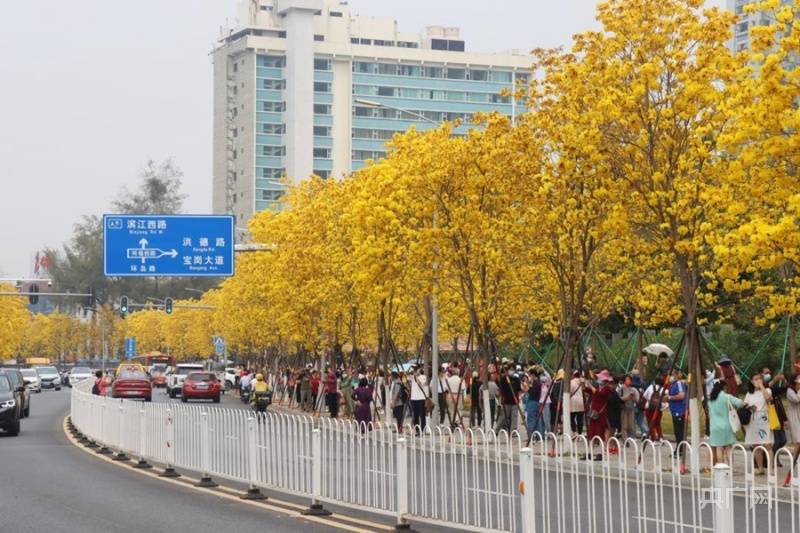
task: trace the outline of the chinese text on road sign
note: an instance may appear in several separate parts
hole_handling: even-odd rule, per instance
[[[104,275],[109,276],[232,276],[234,271],[234,225],[232,216],[132,215],[104,215]]]

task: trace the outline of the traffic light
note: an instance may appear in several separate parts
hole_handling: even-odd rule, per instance
[[[120,315],[124,318],[128,312],[128,297],[123,295],[120,299],[119,309],[120,313]]]
[[[173,308],[173,302],[172,298],[167,297],[164,301],[164,307],[166,314],[172,314]]]
[[[94,306],[95,302],[95,298],[94,289],[90,287],[87,291],[88,295],[85,298],[85,300],[84,307],[89,308],[95,307]]]
[[[35,305],[39,302],[39,298],[38,294],[32,294],[30,295],[29,296],[29,301],[30,305]],[[39,290],[38,285],[34,284],[33,283],[30,287],[29,292],[34,293],[39,293]]]

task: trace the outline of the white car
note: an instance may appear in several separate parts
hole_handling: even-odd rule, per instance
[[[229,390],[234,388],[236,383],[237,369],[230,367],[226,367],[224,373],[224,378],[225,390]]]
[[[182,363],[184,364],[179,364],[168,374],[166,384],[166,391],[171,399],[182,393],[183,383],[187,375],[194,372],[201,372],[205,370],[204,364],[188,363]]]
[[[38,367],[35,367],[39,375],[42,389],[53,389],[57,391],[61,390],[61,376],[56,367],[52,366],[42,366]]]
[[[68,375],[67,385],[71,387],[87,379],[91,379],[93,375],[90,368],[86,367],[76,366],[71,369]]]
[[[37,393],[41,393],[42,389],[42,385],[40,377],[38,371],[34,368],[26,368],[21,370],[26,387],[30,390]]]

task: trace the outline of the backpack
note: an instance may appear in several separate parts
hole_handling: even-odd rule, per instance
[[[97,379],[93,385],[91,392],[94,395],[100,395],[100,391],[98,383]]]
[[[407,403],[409,399],[409,395],[408,390],[405,385],[401,383],[400,385],[399,398],[402,403]]]
[[[661,400],[663,391],[662,387],[658,387],[654,386],[653,393],[647,403],[647,410],[657,411],[661,409]]]

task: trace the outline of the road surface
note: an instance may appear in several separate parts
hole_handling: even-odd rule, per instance
[[[221,531],[260,532],[332,531],[331,527],[225,499],[194,489],[177,486],[101,460],[72,445],[64,435],[62,424],[69,405],[69,389],[33,394],[31,416],[23,421],[21,435],[11,438],[0,432],[0,533],[162,533],[166,531],[191,531],[195,533],[217,533]]]

